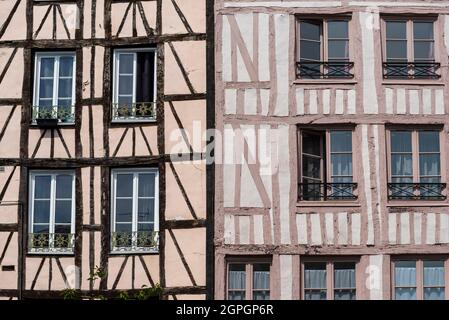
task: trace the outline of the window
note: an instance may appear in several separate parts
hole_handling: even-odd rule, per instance
[[[419,259],[417,260],[401,260],[393,262],[393,297],[397,300],[445,300],[445,260],[436,260]]]
[[[356,300],[356,262],[336,262],[307,262],[303,264],[303,300]]]
[[[54,253],[72,253],[74,245],[74,226],[75,198],[74,194],[75,184],[74,174],[70,171],[53,171],[49,172],[39,171],[35,171],[30,174],[30,209],[29,238],[29,251],[33,253],[51,252]]]
[[[35,58],[35,76],[33,105],[32,120],[39,125],[40,122],[67,123],[74,123],[75,83],[74,77],[75,71],[75,54],[72,52],[59,52],[57,53],[36,53]]]
[[[357,198],[354,192],[357,185],[353,181],[352,137],[352,130],[300,130],[300,137],[301,149],[300,161],[302,167],[300,171],[302,176],[299,185],[299,200],[313,201],[324,200],[353,200]]]
[[[112,252],[141,251],[158,251],[158,173],[157,169],[116,169],[112,171]]]
[[[440,131],[436,130],[390,130],[390,182],[388,185],[390,200],[404,199],[411,200],[444,200],[443,191],[446,185],[441,182],[440,145]]]
[[[407,79],[426,79],[439,78],[438,71],[440,64],[435,62],[434,20],[416,19],[385,19],[385,31],[386,45],[385,47],[384,78]]]
[[[335,78],[353,78],[352,69],[353,63],[349,61],[349,43],[348,22],[347,18],[312,19],[306,18],[300,18],[298,24],[298,36],[299,34],[298,55],[299,61],[296,75],[300,78],[312,79]]]
[[[118,49],[114,51],[114,76],[112,121],[126,120],[124,121],[155,120],[156,74],[155,62],[156,56],[154,47],[146,49]]]
[[[270,263],[236,263],[228,263],[228,300],[270,300]]]

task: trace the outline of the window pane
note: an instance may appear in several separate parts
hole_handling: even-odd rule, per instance
[[[414,33],[414,39],[434,39],[434,27],[433,22],[414,22],[413,25]]]
[[[132,233],[132,224],[130,223],[119,223],[121,224],[116,224],[116,232]]]
[[[423,283],[424,281],[424,286],[439,286],[444,287],[445,283],[444,278],[444,261],[424,261],[424,276]]]
[[[391,157],[391,161],[392,175],[397,176],[411,176],[413,175],[412,160],[412,155],[405,154],[393,154]]]
[[[412,152],[411,133],[412,132],[404,131],[392,131],[391,134],[391,151],[394,152]]]
[[[319,159],[306,156],[303,156],[303,164],[302,162],[303,168],[303,176],[312,178],[321,179],[321,160]]]
[[[119,96],[118,99],[118,104],[123,105],[131,105],[133,101],[133,100],[132,96]]]
[[[403,21],[399,22],[390,21],[386,22],[386,31],[387,39],[406,39],[406,22]]]
[[[119,78],[119,95],[132,95],[133,93],[133,76],[131,75],[120,75]]]
[[[43,77],[54,77],[54,58],[41,58],[40,61],[40,76]]]
[[[56,178],[56,198],[59,199],[71,199],[72,197],[72,179],[73,179],[72,175],[57,175]]]
[[[329,60],[343,59],[347,59],[349,56],[349,41],[345,40],[329,40],[328,43],[328,56]]]
[[[387,41],[386,46],[387,44],[387,59],[401,59],[405,61],[407,61],[407,42],[405,41]]]
[[[117,199],[116,202],[116,221],[119,222],[131,222],[132,220],[132,203],[133,203],[132,199]]]
[[[424,288],[424,299],[427,300],[445,300],[445,288],[443,287],[427,287],[429,288]]]
[[[139,222],[143,221],[147,222],[154,221],[154,199],[139,199],[138,202],[138,220]]]
[[[72,77],[73,75],[73,57],[61,57],[59,61],[60,61],[59,66],[59,75],[63,77]]]
[[[71,223],[72,207],[72,203],[71,201],[63,200],[57,200],[55,206],[55,222],[58,223]]]
[[[303,149],[303,153],[306,153],[319,156],[321,155],[321,136],[319,135],[309,134],[305,132],[304,131],[302,135],[303,137],[302,141],[303,145],[302,147]]]
[[[433,60],[434,58],[434,43],[429,41],[422,41],[416,42],[415,40],[414,45],[414,55],[415,61],[420,60]]]
[[[341,131],[337,130],[339,131],[332,131],[330,132],[331,144],[331,152],[352,152],[352,136],[351,131]]]
[[[255,264],[253,267],[253,289],[269,289],[270,287],[270,265],[268,264]]]
[[[122,74],[133,74],[133,66],[134,54],[132,53],[128,53],[124,54],[123,53],[119,54],[119,73]]]
[[[228,295],[228,300],[245,300],[245,292],[243,291],[230,291]]]
[[[34,195],[35,193],[35,199],[48,199],[50,198],[51,188],[51,176],[35,176],[34,181],[35,179],[35,190]]]
[[[303,59],[309,60],[320,61],[321,59],[321,46],[319,42],[315,42],[311,41],[301,40],[300,45],[300,58]]]
[[[51,107],[53,105],[53,101],[51,97],[50,99],[39,99],[38,104],[39,107]],[[45,110],[50,109],[51,111],[51,108],[40,108],[40,110]]]
[[[141,232],[150,232],[154,230],[154,225],[151,223],[138,223],[138,231]]]
[[[244,264],[233,264],[229,265],[229,277],[228,286],[229,290],[244,290],[245,288],[246,279],[245,266]]]
[[[34,203],[34,223],[49,223],[50,211],[50,200],[35,200]]]
[[[133,193],[133,174],[117,174],[116,179],[116,196],[119,197],[132,197]]]
[[[63,233],[67,234],[71,233],[71,226],[69,225],[57,225],[59,224],[55,225],[55,233]]]
[[[354,288],[356,287],[355,280],[355,263],[335,263],[334,266],[334,288],[337,289]]]
[[[331,156],[332,176],[352,176],[352,154],[332,154]]]
[[[321,288],[326,289],[326,264],[324,263],[311,263],[305,265],[305,272],[304,276],[305,286],[306,289],[319,289]]]
[[[422,152],[440,152],[439,132],[437,131],[420,131],[419,134],[419,151]]]
[[[40,82],[39,93],[39,97],[42,98],[52,98],[53,96],[53,79],[41,79]]]
[[[60,79],[59,82],[58,92],[58,96],[59,98],[63,98],[72,97],[72,79]]]
[[[405,288],[395,288],[395,299],[398,300],[416,300],[416,288],[409,288],[403,287]]]
[[[139,190],[139,197],[154,197],[155,195],[154,184],[155,180],[154,182],[155,175],[153,174],[139,174],[138,188]]]
[[[346,21],[328,21],[328,38],[348,38],[348,22]]]
[[[321,30],[321,21],[301,21],[300,24],[300,38],[302,39],[306,39],[319,41],[320,40]]]
[[[39,225],[33,225],[33,233],[49,233],[49,224],[41,224]]]
[[[399,261],[395,262],[395,285],[396,287],[407,286],[416,286],[416,262],[414,261]]]
[[[67,107],[72,105],[72,100],[70,99],[58,99],[57,106],[60,107]],[[63,110],[64,112],[68,112],[71,110],[68,108],[61,108],[58,110]],[[64,117],[66,117],[65,113],[63,113],[64,115]]]
[[[420,164],[419,162],[420,170],[420,175],[423,176],[431,175],[432,176],[436,175],[440,175],[440,155],[438,154],[421,154],[420,157]]]

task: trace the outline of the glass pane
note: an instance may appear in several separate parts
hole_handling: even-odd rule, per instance
[[[433,22],[414,22],[413,25],[414,33],[414,39],[434,39],[434,27]]]
[[[351,131],[332,131],[330,132],[331,144],[331,152],[352,152],[352,135]]]
[[[356,287],[355,280],[355,264],[353,263],[335,263],[334,266],[334,288],[337,289],[343,289],[354,288]]]
[[[59,75],[62,77],[72,77],[73,75],[73,57],[60,57],[59,64]]]
[[[311,178],[321,179],[321,160],[316,158],[314,158],[307,156],[303,156],[303,164],[302,162],[303,168],[303,176]]]
[[[133,100],[132,96],[119,96],[118,99],[118,104],[121,105],[131,105]]]
[[[402,59],[407,62],[407,42],[405,41],[387,41],[387,59]]]
[[[72,179],[73,179],[72,175],[58,175],[56,178],[56,198],[59,199],[71,199],[72,197]]]
[[[349,56],[349,41],[347,40],[329,40],[328,43],[328,58],[331,59],[347,59]]]
[[[326,300],[326,290],[306,290],[305,293],[305,300]]]
[[[321,136],[319,135],[309,134],[304,132],[302,135],[303,136],[302,143],[303,153],[306,153],[319,156],[321,155]]]
[[[33,225],[33,233],[49,233],[49,224],[41,224],[39,225]]]
[[[55,206],[55,222],[58,223],[71,223],[72,207],[72,203],[71,201],[63,200],[57,200]]]
[[[348,38],[348,22],[346,21],[328,21],[328,38]]]
[[[69,225],[55,225],[55,233],[62,233],[67,234],[71,233],[71,226]]]
[[[50,99],[39,99],[38,106],[41,107],[51,107],[53,105],[53,101],[51,97]],[[46,110],[48,109],[50,113],[51,108],[40,108],[40,110]]]
[[[424,300],[445,300],[445,288],[443,287],[433,287],[429,288],[424,288]]]
[[[321,59],[321,46],[319,42],[308,41],[306,40],[301,40],[300,43],[300,58],[309,60],[320,61]]]
[[[117,174],[116,179],[116,196],[119,197],[132,197],[133,193],[133,174]]]
[[[444,279],[444,261],[424,261],[424,278],[423,280],[424,286],[439,286],[444,287],[445,282]]]
[[[438,154],[421,154],[420,157],[420,164],[419,162],[420,170],[420,175],[423,176],[429,175],[433,176],[436,175],[440,175],[440,155]]]
[[[395,299],[398,300],[416,300],[416,288],[395,288]]]
[[[434,43],[432,42],[422,41],[416,42],[415,40],[414,45],[414,55],[415,61],[420,60],[433,60],[434,58]]]
[[[439,132],[435,131],[420,131],[419,134],[419,151],[422,152],[440,152]]]
[[[412,152],[411,133],[412,132],[404,131],[392,131],[391,134],[391,151],[394,152]]]
[[[243,291],[230,291],[228,294],[228,300],[245,300],[245,292]]]
[[[334,290],[334,300],[356,300],[356,291],[354,290],[346,290],[336,289],[338,290]]]
[[[116,226],[116,232],[122,232],[131,233],[132,231],[132,224],[130,223],[117,223]]]
[[[392,175],[399,176],[412,176],[413,174],[412,169],[413,171],[412,164],[412,155],[404,154],[393,154],[391,157],[391,161]]]
[[[68,107],[72,105],[72,100],[70,99],[58,99],[57,107]],[[67,114],[67,113],[72,110],[69,108],[58,108],[64,117],[69,117]]]
[[[268,289],[269,291],[270,285],[270,265],[268,264],[254,264],[253,269],[253,289]]]
[[[146,232],[150,232],[154,230],[154,225],[151,223],[138,223],[138,231]]]
[[[42,98],[52,98],[53,96],[53,79],[41,79],[40,82],[39,93],[39,97]]]
[[[34,195],[35,193],[35,199],[48,199],[50,198],[51,188],[51,176],[35,176],[34,181],[35,179],[35,190]]]
[[[416,286],[416,262],[414,261],[397,261],[399,262],[395,262],[395,285],[396,287],[407,286]]]
[[[244,290],[245,288],[246,275],[245,270],[245,265],[243,264],[230,264],[229,267],[229,275],[228,286],[229,290],[238,289]]]
[[[406,33],[406,22],[404,21],[398,21],[400,22],[393,21],[390,21],[386,22],[386,31],[387,39],[405,39],[407,38]]]
[[[72,97],[72,80],[71,78],[69,79],[61,79],[59,80],[58,95],[59,98],[63,98]]]
[[[40,76],[43,77],[54,77],[54,58],[41,58],[40,61]]]
[[[116,221],[119,222],[131,222],[132,220],[132,203],[133,203],[132,199],[117,199],[116,202]]]
[[[139,174],[138,188],[139,190],[139,197],[153,197],[155,196],[154,183],[154,179],[155,175],[153,174]]]
[[[34,223],[49,223],[50,217],[50,200],[35,200],[34,203]]]
[[[306,39],[319,41],[320,40],[321,30],[321,21],[301,21],[300,24],[300,38],[302,39]]]
[[[270,300],[270,291],[266,290],[262,290],[264,291],[254,291],[253,294],[253,300]]]
[[[304,285],[306,289],[317,289],[321,288],[326,289],[326,264],[324,263],[313,263],[309,264],[306,264],[305,267],[304,281],[305,283]]]
[[[154,221],[154,199],[139,199],[138,202],[138,222],[143,221],[147,222]]]
[[[120,75],[119,78],[119,95],[132,95],[133,93],[133,77],[131,74],[130,76],[126,75]]]
[[[134,55],[133,53],[129,53],[125,54],[121,53],[120,55],[119,53],[119,73],[122,74],[133,74],[133,65]]]
[[[332,154],[331,156],[332,176],[352,176],[352,154]]]

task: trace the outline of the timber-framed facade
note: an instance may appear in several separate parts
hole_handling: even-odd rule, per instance
[[[209,1],[185,0],[55,0],[7,0],[0,4],[0,201],[0,297],[9,299],[42,298],[61,298],[68,281],[84,297],[117,297],[123,290],[131,295],[144,287],[154,287],[158,284],[163,288],[162,299],[203,299],[207,296],[206,282],[211,283],[212,277],[209,270],[206,281],[206,263],[213,253],[206,240],[206,226],[211,224],[213,202],[206,203],[206,193],[212,194],[213,183],[210,176],[206,182],[205,142],[194,144],[191,139],[196,126],[203,130],[213,126],[212,84],[205,80],[213,71],[213,62],[206,68],[214,43],[206,34],[213,24],[212,6]],[[130,185],[133,191],[129,197],[115,187],[114,179],[134,177]],[[69,223],[58,221],[58,212],[64,212],[63,205],[71,202],[72,218]],[[48,202],[50,222],[42,222],[41,211]],[[119,201],[128,202],[130,209],[121,217]],[[180,141],[171,139],[170,134],[176,130],[184,130]],[[71,223],[70,238],[61,237],[57,230],[64,230]],[[118,230],[129,227],[137,236],[127,231],[125,241]],[[120,59],[121,67],[114,64],[117,52],[126,52]],[[183,151],[176,150],[176,157],[171,153],[176,143],[183,145]],[[69,116],[61,111],[61,104],[69,104]],[[67,88],[70,81],[74,85],[72,95],[64,93]],[[46,236],[36,238],[36,230],[45,230]],[[62,252],[53,250],[62,246],[71,248]],[[154,88],[147,92],[148,84],[153,80]],[[112,250],[114,246],[131,250]],[[111,218],[116,211],[116,222]],[[122,218],[129,222],[119,224]],[[47,251],[36,250],[44,246]]]

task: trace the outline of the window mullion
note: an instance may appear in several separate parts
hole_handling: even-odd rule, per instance
[[[419,131],[414,130],[416,131],[412,131],[412,159],[413,177],[413,181],[419,184],[420,180],[419,163],[420,158],[419,155],[420,155],[419,151],[419,140],[418,142]]]
[[[56,175],[52,173],[51,177],[51,181],[50,208],[50,221],[49,230],[50,236],[49,234],[50,243],[50,247],[53,247],[54,236],[55,230],[55,214],[56,194]]]
[[[133,55],[133,98],[132,100],[134,105],[136,102],[136,86],[137,78],[136,80],[137,74],[137,52],[134,52]]]
[[[75,189],[76,186],[75,181],[75,176],[73,175],[71,175],[72,179],[72,193],[71,197],[72,201],[71,210],[71,233],[74,234],[75,232],[75,205],[76,207],[75,200],[76,200],[75,197],[76,190]]]
[[[245,270],[246,274],[245,281],[246,279],[245,287],[246,285],[245,292],[245,296],[246,300],[252,300],[252,265],[250,264],[246,264]]]
[[[134,234],[137,238],[137,233],[138,227],[137,229],[138,223],[137,221],[138,217],[137,211],[138,205],[138,192],[137,188],[138,182],[138,173],[133,173],[133,206],[132,211],[133,209],[132,218],[132,245],[133,247],[137,247],[137,241],[134,241]]]
[[[53,106],[57,106],[58,102],[59,82],[59,62],[60,56],[54,56],[54,67],[53,92]]]
[[[416,277],[417,275],[416,284],[417,288],[416,289],[416,296],[417,300],[422,300],[424,299],[423,294],[423,278],[424,274],[423,265],[423,261],[424,260],[420,259],[416,261]]]

